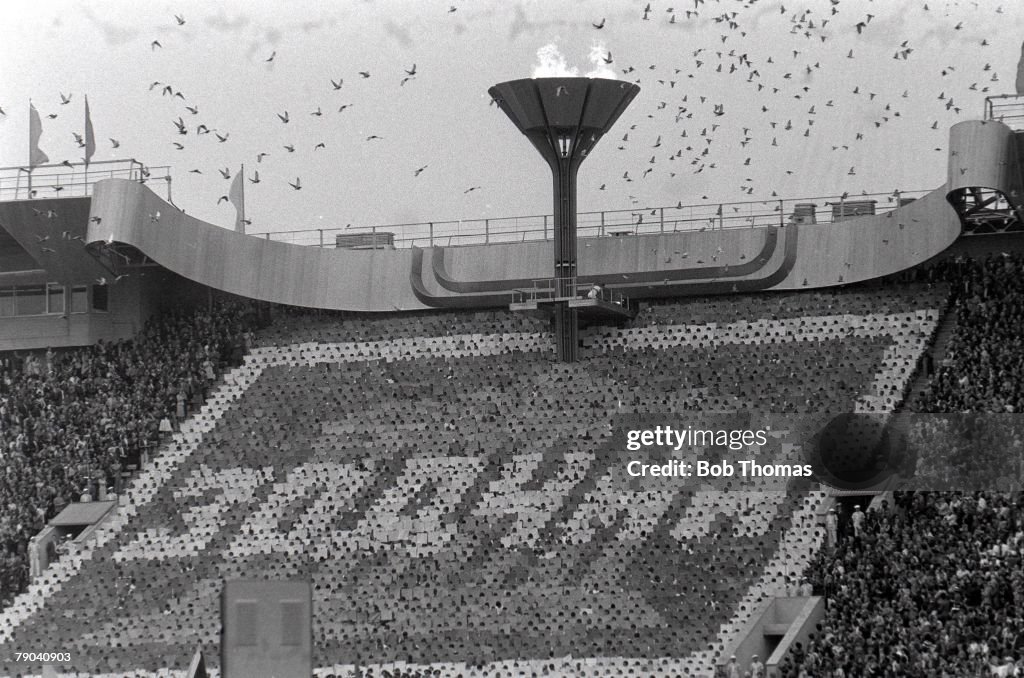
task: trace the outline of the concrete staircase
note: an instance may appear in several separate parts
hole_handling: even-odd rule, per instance
[[[941,316],[930,346],[925,352],[930,353],[933,360],[933,373],[937,374],[940,367],[947,356],[948,346],[957,326],[956,313],[951,303]],[[906,392],[906,397],[897,411],[915,411],[930,388],[933,377],[928,375],[922,367],[913,378]]]

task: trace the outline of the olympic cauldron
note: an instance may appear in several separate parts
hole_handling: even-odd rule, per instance
[[[639,92],[637,84],[608,79],[579,77],[554,77],[521,79],[499,83],[488,90],[491,97],[547,161],[553,176],[555,329],[559,361],[570,362],[576,361],[578,344],[578,319],[576,309],[570,308],[567,299],[574,295],[577,275],[577,175],[579,166]]]

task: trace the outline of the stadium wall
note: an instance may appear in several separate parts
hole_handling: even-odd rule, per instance
[[[89,224],[88,243],[97,244],[107,237],[133,246],[161,265],[194,282],[246,298],[305,307],[357,311],[396,311],[435,308],[508,307],[515,289],[533,286],[532,279],[551,277],[551,242],[539,242],[442,248],[355,251],[301,246],[251,237],[208,224],[182,213],[141,184],[112,178],[96,184],[91,214],[102,218],[102,225]],[[846,284],[879,277],[912,267],[948,248],[961,233],[959,218],[947,200],[945,186],[926,197],[883,215],[829,224],[594,239],[582,244],[579,268],[582,281],[602,280],[609,288],[635,298],[814,288]],[[159,224],[146,216],[160,211]]]
[[[0,331],[0,349],[23,348],[32,336],[36,346],[81,344],[131,335],[151,313],[172,303],[201,303],[206,288],[244,298],[312,308],[376,312],[456,308],[508,307],[515,290],[552,276],[552,244],[547,241],[454,247],[355,250],[301,246],[244,235],[195,219],[160,198],[144,184],[118,179],[97,181],[92,198],[58,198],[0,203],[0,228],[18,245],[5,248],[24,270],[0,272],[0,277],[42,271],[46,279],[67,284],[93,284],[98,279],[116,277],[102,259],[108,245],[146,256],[145,281],[134,287],[131,275],[108,288],[112,306],[106,317],[73,318],[61,325],[50,318],[16,320]],[[944,253],[961,235],[961,219],[947,198],[956,191],[979,186],[1000,191],[1014,200],[1021,194],[1020,137],[1000,122],[967,121],[951,127],[947,183],[922,198],[882,214],[829,223],[580,239],[580,284],[602,281],[610,290],[634,298],[645,298],[823,288],[873,279],[911,268]]]
[[[807,644],[809,636],[824,616],[825,606],[823,597],[777,597],[766,601],[757,617],[753,618],[735,643],[724,651],[718,667],[720,671],[726,668],[732,655],[736,656],[740,668],[749,666],[755,654],[765,664],[770,678],[778,675],[775,671],[782,659],[796,643]]]
[[[772,653],[764,660],[768,676],[773,677],[780,676],[779,668],[787,654],[799,644],[804,648],[810,647],[812,635],[817,632],[817,626],[825,616],[826,611],[825,598],[816,596],[808,598],[777,598],[773,607],[788,625],[788,629]]]
[[[188,281],[169,271],[154,267],[144,271],[139,271],[113,284],[106,286],[107,310],[94,309],[94,301],[99,285],[86,283],[88,297],[88,309],[80,312],[49,313],[39,315],[4,317],[0,323],[0,351],[29,350],[93,345],[99,341],[111,342],[130,338],[140,331],[148,318],[155,314],[204,306],[209,302],[212,291],[208,288]],[[44,271],[32,276],[32,282],[54,282]],[[70,308],[70,299],[65,295],[65,310]],[[0,285],[5,284],[4,278],[0,275]]]
[[[10,315],[0,310],[0,351],[41,349],[91,345],[99,341],[114,341],[129,338],[139,331],[151,315],[173,309],[185,309],[210,302],[211,288],[187,280],[165,268],[129,257],[130,262],[105,250],[113,235],[109,232],[90,247],[86,246],[87,227],[90,222],[91,197],[70,197],[0,202],[0,295],[13,288],[53,285],[65,287],[63,309],[47,306],[47,312],[34,315]],[[72,303],[73,289],[84,290],[88,301]],[[92,224],[103,232],[102,218]],[[106,308],[97,302],[100,297],[106,297]]]

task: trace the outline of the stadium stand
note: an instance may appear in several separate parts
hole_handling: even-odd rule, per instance
[[[920,412],[1024,412],[1024,287],[1024,265],[1020,256],[992,256],[981,262],[950,261],[938,273],[954,281],[956,330],[948,350],[948,355],[941,365],[925,399],[916,407]]]
[[[0,601],[6,606],[15,594],[23,590],[28,579],[28,539],[71,501],[77,501],[82,493],[94,498],[119,488],[121,471],[138,460],[143,452],[159,443],[159,421],[164,417],[183,419],[205,396],[223,366],[243,356],[244,307],[235,304],[187,317],[171,314],[153,318],[135,340],[59,353],[8,355],[0,360],[0,449],[4,472],[0,479],[0,503],[5,509],[0,519],[0,543],[4,549],[0,565]]]
[[[1016,674],[995,672],[1001,666],[1021,667],[1024,647],[1024,622],[1020,615],[1020,601],[1024,600],[1024,570],[1021,566],[1024,537],[1019,525],[1024,513],[1021,497],[999,493],[909,493],[897,493],[892,508],[868,512],[860,538],[846,532],[835,552],[824,551],[808,572],[816,587],[829,598],[828,614],[817,630],[815,641],[783,671],[783,676],[877,676],[944,677]]]
[[[811,645],[792,658],[783,676],[907,676],[911,677],[1008,676],[1024,674],[1024,567],[1024,497],[1018,492],[962,491],[925,493],[896,493],[893,505],[869,512],[859,539],[845,531],[836,550],[823,549],[807,573],[817,590],[828,597],[828,612]],[[934,274],[951,281],[955,326],[946,356],[924,396],[913,405],[920,412],[1007,413],[1020,411],[1024,325],[1022,276],[1024,263],[1020,256],[1002,255],[980,261],[952,260],[935,267]],[[983,460],[1001,475],[1021,473],[1006,450],[982,451]],[[977,459],[963,459],[962,478],[970,477]],[[936,459],[948,455],[941,445],[929,453]],[[930,457],[918,462],[928,470]]]
[[[628,459],[610,435],[619,417],[640,413],[885,411],[900,403],[919,355],[934,331],[949,288],[924,285],[782,295],[736,296],[651,304],[626,328],[592,328],[584,333],[583,361],[570,365],[554,362],[551,338],[537,321],[500,312],[405,315],[383,318],[280,314],[275,325],[253,337],[244,363],[223,373],[203,406],[191,414],[123,493],[119,513],[86,548],[59,561],[0,615],[0,647],[60,647],[72,651],[74,669],[101,672],[184,667],[194,648],[219,643],[218,595],[223,578],[307,578],[314,583],[315,664],[326,675],[440,672],[445,675],[565,674],[706,676],[762,599],[784,593],[791,576],[810,564],[824,536],[816,520],[827,494],[794,480],[787,488],[732,493],[693,483],[641,484],[621,471]],[[154,355],[173,361],[239,342],[247,326],[230,314],[178,339],[164,334]],[[177,406],[165,389],[153,416]],[[152,359],[149,352],[127,348],[124,353]],[[189,373],[157,368],[158,375]]]

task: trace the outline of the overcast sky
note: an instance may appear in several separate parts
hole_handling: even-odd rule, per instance
[[[975,2],[934,0],[678,0],[629,2],[606,0],[510,2],[496,0],[317,2],[255,0],[214,2],[3,0],[0,17],[0,166],[28,163],[28,99],[43,115],[41,147],[54,162],[83,157],[72,135],[84,129],[83,97],[88,94],[98,146],[93,161],[126,157],[172,167],[175,203],[204,220],[231,227],[235,210],[218,199],[231,185],[217,170],[259,172],[260,183],[245,182],[250,232],[537,214],[551,211],[551,187],[546,164],[486,95],[493,83],[533,75],[544,55],[558,54],[581,75],[592,72],[594,54],[606,74],[640,83],[642,92],[581,168],[579,210],[747,200],[936,188],[944,182],[949,126],[961,120],[981,118],[985,95],[1011,93],[1024,34],[1024,4],[1017,0]],[[228,139],[195,133],[200,123]],[[189,134],[179,136],[174,123],[181,117]],[[185,98],[162,95],[164,83]]]

